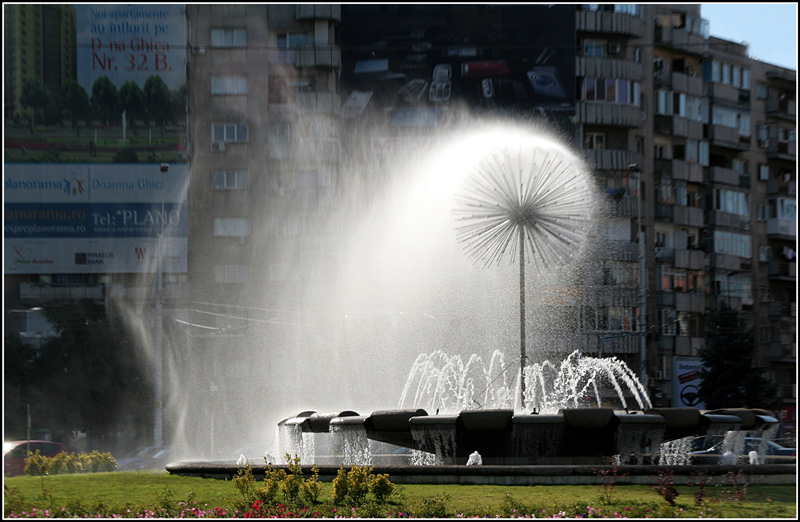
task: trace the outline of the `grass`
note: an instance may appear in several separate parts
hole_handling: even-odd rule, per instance
[[[672,506],[648,485],[615,485],[613,492],[600,486],[582,485],[571,486],[399,485],[387,503],[381,504],[371,501],[359,506],[334,506],[331,501],[332,483],[323,483],[319,503],[305,506],[287,505],[259,511],[259,516],[351,516],[375,518],[402,516],[433,518],[499,516],[503,517],[524,516],[571,518],[575,517],[688,518],[796,518],[796,487],[792,485],[707,485],[703,502],[696,504],[697,486],[677,486],[678,495]],[[6,478],[4,486],[4,513],[6,518],[13,516],[110,516],[114,514],[127,517],[150,516],[187,516],[186,510],[193,507],[192,515],[237,517],[244,516],[251,507],[252,499],[245,500],[234,486],[233,481],[174,476],[164,472],[111,472],[105,473]]]

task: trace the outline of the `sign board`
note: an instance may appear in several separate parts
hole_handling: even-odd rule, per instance
[[[702,362],[700,358],[696,357],[672,357],[672,407],[691,407],[699,409],[705,409],[705,405],[700,399],[699,392],[701,380],[699,371],[702,366]]]
[[[156,271],[159,242],[163,223],[163,266],[165,272],[187,272],[188,215],[187,206],[188,169],[185,164],[170,165],[168,173],[162,173],[158,164],[6,164],[4,172],[4,268],[6,274],[106,273],[143,273]]]

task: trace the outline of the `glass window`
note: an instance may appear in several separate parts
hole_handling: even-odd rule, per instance
[[[243,237],[248,235],[248,218],[218,218],[214,220],[214,236]]]
[[[767,165],[760,165],[759,168],[759,180],[768,180],[769,178],[769,166]]]
[[[586,101],[592,101],[596,99],[595,89],[596,83],[595,78],[585,78],[586,94]]]
[[[629,104],[630,94],[630,82],[626,80],[619,80],[618,82],[617,99],[619,103],[625,104]]]
[[[722,67],[722,83],[726,84],[730,84],[731,82],[731,65],[723,62]]]
[[[768,94],[768,89],[766,85],[762,83],[758,82],[756,84],[756,97],[759,99],[766,99]]]
[[[247,175],[247,171],[218,171],[214,173],[214,189],[247,189],[247,183],[248,179]]]
[[[242,28],[212,28],[211,33],[211,42],[213,47],[241,47],[246,46],[246,29]]]

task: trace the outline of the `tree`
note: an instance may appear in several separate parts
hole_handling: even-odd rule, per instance
[[[31,108],[32,113],[31,124],[31,130],[33,133],[35,126],[36,114],[37,110],[44,110],[48,105],[50,101],[50,92],[41,80],[35,77],[29,77],[23,84],[22,92],[20,102],[23,107]]]
[[[157,125],[164,126],[169,116],[171,105],[171,98],[169,88],[160,76],[152,75],[145,81],[144,90],[145,100],[147,112],[150,118],[155,120]]]
[[[73,128],[77,128],[77,121],[78,117],[86,115],[90,108],[89,97],[85,89],[75,80],[70,79],[61,84],[59,95],[62,105],[69,111]]]
[[[120,87],[119,97],[122,108],[127,111],[127,117],[132,129],[135,127],[135,118],[143,116],[145,111],[145,98],[144,93],[140,87],[134,81],[128,81]]]
[[[117,119],[121,111],[118,91],[115,86],[107,76],[102,76],[96,79],[92,87],[91,104],[98,117],[102,119],[106,124]]]
[[[699,393],[707,408],[714,409],[737,407],[758,408],[768,407],[774,403],[776,394],[775,385],[771,383],[762,375],[762,371],[754,366],[755,344],[752,328],[745,324],[738,312],[723,304],[723,309],[707,314],[706,327],[706,343],[699,353],[704,366],[700,369],[701,383]]]
[[[10,377],[22,368],[24,379],[12,381],[20,396],[31,405],[32,414],[38,426],[52,429],[55,436],[64,441],[75,429],[87,429],[98,449],[105,449],[101,437],[120,431],[143,439],[147,435],[152,406],[152,385],[149,380],[149,366],[141,355],[141,345],[126,327],[121,311],[88,300],[84,300],[66,305],[45,308],[45,313],[58,336],[37,350],[16,346],[11,355],[4,358],[4,363],[11,363],[15,369],[4,367],[5,377]]]

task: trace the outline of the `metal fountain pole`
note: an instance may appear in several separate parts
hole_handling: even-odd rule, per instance
[[[161,211],[161,230],[158,239],[156,306],[156,333],[154,387],[154,427],[153,446],[163,446],[163,321],[164,317],[163,306],[163,244],[165,213],[165,175],[169,168],[169,164],[161,163],[162,180],[161,189],[162,194]]]
[[[524,374],[526,358],[526,345],[525,322],[525,289],[524,268],[525,264],[524,247],[524,228],[520,225],[519,230],[520,266],[520,357],[520,408],[524,410],[525,404],[525,389]]]

